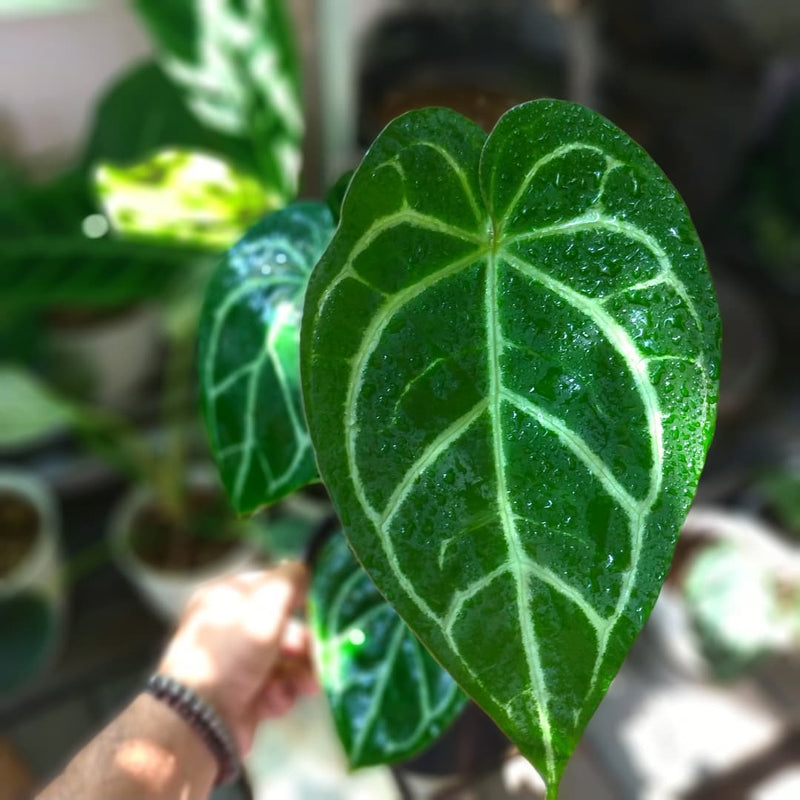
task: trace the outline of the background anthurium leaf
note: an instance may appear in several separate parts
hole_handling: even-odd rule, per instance
[[[292,199],[296,193],[300,162],[300,147],[303,131],[299,63],[292,30],[283,0],[217,0],[210,2],[203,0],[136,0],[135,5],[162,50],[161,62],[168,75],[183,89],[189,109],[205,127],[231,137],[247,140],[263,183],[282,197],[284,202]]]
[[[333,235],[331,211],[322,203],[299,202],[266,217],[228,252],[209,283],[199,329],[199,363],[203,412],[214,457],[234,508],[241,514],[273,502],[315,479],[317,472],[302,409],[299,372],[299,334],[304,295],[309,274]]]
[[[89,137],[81,161],[81,170],[87,176],[98,162],[108,161],[120,164],[130,164],[145,158],[156,150],[168,148],[187,148],[224,157],[239,168],[254,172],[257,168],[249,141],[245,138],[229,136],[204,125],[188,108],[182,90],[169,79],[158,64],[150,61],[138,65],[122,75],[103,96],[96,107]]]
[[[101,163],[95,170],[95,184],[104,212],[116,231],[127,236],[186,243],[216,249],[226,248],[240,237],[251,224],[282,204],[277,194],[270,196],[255,178],[236,169],[220,158],[188,150],[168,149],[158,151],[141,161],[129,166]]]
[[[440,735],[465,706],[467,699],[450,676],[431,656],[379,592],[352,554],[343,536],[337,532],[321,549],[315,562],[310,597],[310,617],[322,686],[328,697],[340,738],[353,768],[402,760],[422,750]]]
[[[348,188],[337,233],[310,280],[304,316],[301,355],[305,407],[318,465],[357,556],[381,591],[441,663],[537,766],[554,798],[565,763],[656,600],[703,463],[715,416],[720,330],[715,298],[701,247],[684,205],[664,175],[638,146],[608,121],[581,106],[550,100],[524,104],[505,114],[489,137],[462,116],[438,108],[409,113],[388,125],[369,151]]]

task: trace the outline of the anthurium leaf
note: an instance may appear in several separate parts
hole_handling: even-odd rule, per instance
[[[306,298],[301,354],[306,415],[320,470],[356,554],[378,587],[439,661],[539,768],[554,798],[566,760],[648,615],[662,583],[704,460],[715,417],[720,329],[714,294],[702,250],[685,207],[666,177],[639,147],[608,121],[581,106],[550,100],[522,104],[504,115],[488,138],[476,125],[446,109],[410,112],[385,128],[351,180],[335,237],[312,275]]]
[[[203,412],[214,457],[234,508],[242,514],[275,501],[317,478],[314,457],[304,420],[300,392],[299,363],[299,333],[304,295],[309,275],[334,232],[331,213],[323,203],[298,202],[272,214],[253,227],[224,257],[208,287],[199,330],[199,363]]]
[[[236,169],[220,158],[188,150],[168,149],[157,151],[145,159],[130,166],[102,163],[95,169],[95,186],[105,213],[115,230],[124,236],[175,242],[220,250],[226,248],[242,236],[247,228],[266,213],[281,206],[281,198],[274,194],[270,196],[255,178]]]
[[[99,162],[107,161],[119,164],[131,164],[145,158],[156,150],[168,148],[187,148],[224,157],[239,168],[254,172],[258,166],[248,139],[227,135],[206,126],[189,110],[182,92],[164,73],[159,64],[149,61],[136,66],[116,81],[102,98],[96,107],[89,137],[81,161],[81,170],[87,177]]]
[[[337,224],[340,218],[341,208],[347,190],[355,170],[349,170],[341,175],[330,188],[326,195],[325,200],[332,213]]]
[[[189,108],[198,120],[210,130],[248,142],[262,182],[286,201],[292,199],[296,193],[300,162],[300,146],[303,130],[299,65],[293,33],[283,0],[251,0],[245,4],[237,0],[174,0],[168,4],[160,0],[136,0],[135,5],[162,50],[162,65],[174,82],[182,88]]]
[[[465,706],[467,699],[450,676],[432,657],[379,592],[355,559],[340,532],[328,540],[317,556],[314,568],[310,597],[310,617],[322,686],[329,700],[336,726],[350,763],[353,768],[405,759],[422,750],[440,735]]]

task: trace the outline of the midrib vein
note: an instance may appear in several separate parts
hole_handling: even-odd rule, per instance
[[[505,460],[501,414],[502,390],[500,374],[500,359],[499,324],[497,302],[497,265],[493,252],[487,260],[485,293],[487,336],[487,364],[489,375],[488,410],[492,432],[497,491],[497,504],[502,528],[508,549],[510,570],[516,584],[517,607],[521,636],[531,683],[535,693],[539,725],[544,743],[547,766],[546,783],[551,786],[556,784],[556,769],[548,711],[549,699],[541,663],[532,616],[527,559],[522,547],[509,506],[505,473]]]

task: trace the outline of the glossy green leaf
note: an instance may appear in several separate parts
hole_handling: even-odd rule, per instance
[[[332,213],[335,221],[338,224],[340,217],[342,204],[347,190],[355,170],[348,170],[339,177],[330,188],[326,195],[325,201]]]
[[[245,4],[237,0],[174,0],[168,4],[160,0],[136,0],[135,5],[162,49],[162,63],[169,76],[183,89],[189,108],[205,127],[225,135],[247,141],[263,183],[287,201],[293,198],[297,190],[303,122],[299,68],[293,33],[283,0],[251,0]]]
[[[310,596],[310,620],[314,636],[320,679],[329,701],[340,738],[353,768],[405,759],[422,750],[439,736],[465,706],[467,699],[450,676],[431,656],[383,597],[353,556],[343,536],[336,533],[322,548],[315,563]]]
[[[131,164],[148,156],[156,150],[168,148],[187,148],[224,157],[240,168],[253,172],[258,168],[250,142],[245,138],[230,136],[207,127],[189,110],[182,92],[164,73],[160,66],[153,62],[145,62],[135,67],[118,79],[101,99],[96,108],[90,134],[81,161],[81,171],[87,176],[98,162],[107,161],[122,164]]]
[[[582,107],[547,99],[509,110],[490,135],[451,110],[413,111],[390,124],[373,144],[348,189],[337,234],[310,279],[303,325],[301,357],[306,414],[320,469],[354,550],[376,584],[429,649],[541,771],[553,798],[568,757],[649,613],[668,569],[676,538],[696,486],[715,419],[720,329],[715,299],[702,250],[685,207],[670,183],[642,150],[607,120]]]
[[[129,167],[102,163],[95,170],[95,184],[104,211],[114,229],[126,237],[144,238],[207,247],[218,250],[225,249],[242,236],[247,228],[266,213],[281,206],[281,199],[276,195],[269,195],[255,178],[232,167],[222,159],[188,150],[160,150]]]
[[[331,214],[323,203],[299,202],[270,215],[254,227],[226,255],[209,284],[200,324],[199,359],[203,412],[217,466],[235,509],[241,514],[273,502],[317,478],[313,453],[303,417],[299,372],[299,333],[304,295],[309,275],[334,232]]]

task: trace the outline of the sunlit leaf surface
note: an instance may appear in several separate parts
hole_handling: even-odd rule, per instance
[[[208,288],[199,330],[199,360],[203,411],[212,448],[223,482],[237,511],[246,512],[275,501],[316,478],[315,461],[303,414],[299,374],[299,331],[307,278],[334,232],[331,213],[323,203],[300,202],[267,216],[228,252],[218,268]]]
[[[321,683],[329,699],[337,729],[352,767],[397,761],[417,753],[433,741],[464,707],[467,699],[449,675],[431,656],[383,597],[354,558],[342,534],[336,534],[326,543],[315,562],[310,598],[310,613],[316,648]]]
[[[319,467],[357,556],[381,591],[436,657],[536,765],[554,798],[567,759],[652,607],[670,563],[678,531],[695,489],[715,419],[720,329],[717,308],[701,247],[682,200],[650,158],[622,132],[588,109],[557,101],[536,101],[508,111],[489,137],[462,116],[440,108],[412,112],[391,123],[373,144],[348,189],[337,234],[309,281],[301,349],[305,407]]]
[[[228,246],[242,236],[247,228],[266,213],[282,204],[277,194],[270,196],[254,178],[235,169],[219,158],[184,150],[165,150],[156,152],[143,161],[132,166],[98,165],[95,174],[96,188],[105,213],[114,229],[125,236],[150,238],[220,249]]]

